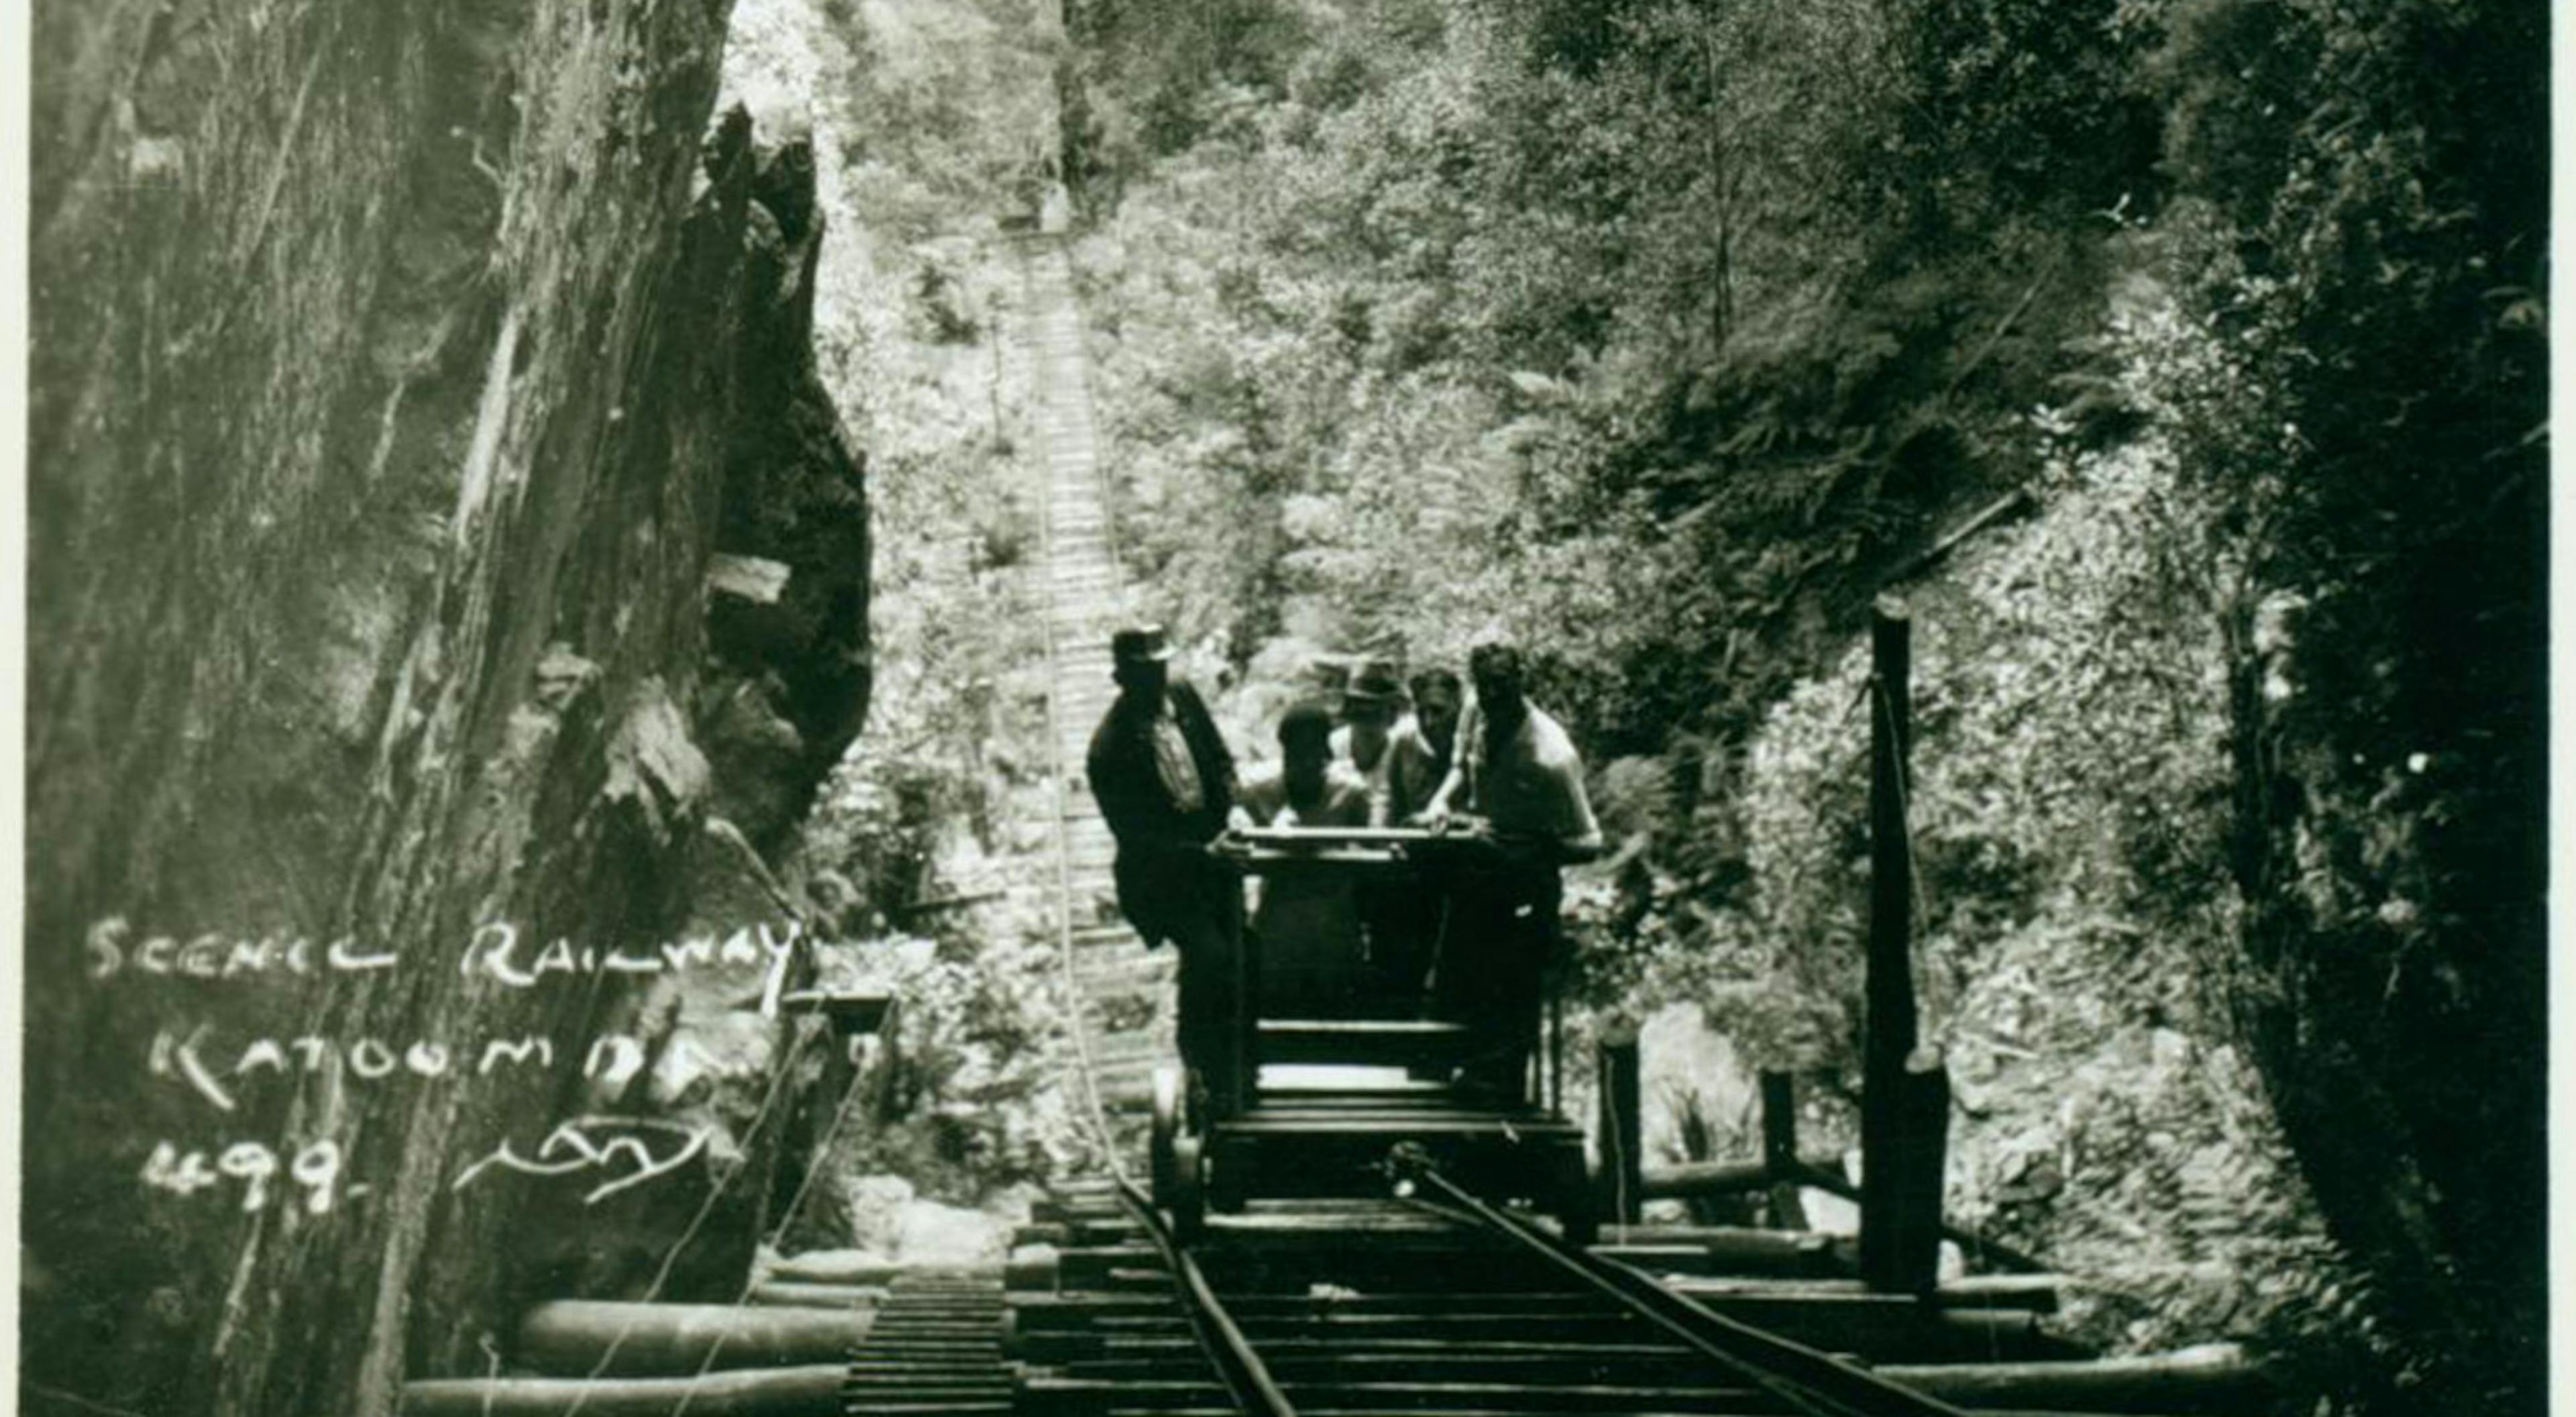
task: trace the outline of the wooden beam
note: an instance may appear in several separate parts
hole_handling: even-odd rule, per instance
[[[1987,1263],[2013,1272],[2031,1274],[2047,1272],[2048,1266],[2026,1253],[1945,1220],[1941,1226],[1942,1236],[1961,1246],[1972,1264]],[[1798,1172],[1802,1183],[1865,1206],[1861,1189],[1848,1182],[1835,1170],[1816,1168],[1802,1161]]]
[[[1671,1163],[1645,1168],[1642,1180],[1643,1194],[1649,1198],[1732,1195],[1764,1188],[1784,1179],[1800,1185],[1813,1185],[1805,1176],[1808,1171],[1839,1167],[1841,1158],[1821,1152],[1804,1158],[1792,1158],[1786,1166],[1777,1168],[1770,1160]]]
[[[1640,1043],[1633,1023],[1623,1018],[1614,1021],[1604,1033],[1596,1055],[1599,1090],[1598,1136],[1608,1202],[1603,1212],[1617,1225],[1636,1225],[1641,1219],[1644,1198]]]
[[[1776,1229],[1806,1230],[1808,1222],[1798,1188],[1791,1176],[1797,1162],[1797,1123],[1794,1076],[1790,1072],[1765,1070],[1759,1074],[1764,1167],[1770,1183],[1767,1194],[1769,1223]]]
[[[746,1295],[746,1303],[753,1306],[801,1308],[873,1309],[882,1305],[887,1291],[883,1287],[772,1280],[763,1280],[753,1285]]]
[[[809,1250],[781,1258],[765,1271],[763,1278],[784,1282],[841,1285],[885,1285],[903,1273],[905,1268],[873,1252],[854,1249]]]
[[[1924,1045],[1910,1054],[1896,1084],[1893,1124],[1885,1135],[1891,1148],[1886,1157],[1892,1183],[1882,1194],[1881,1203],[1893,1206],[1887,1217],[1885,1271],[1872,1276],[1864,1250],[1864,1276],[1883,1289],[1916,1294],[1929,1292],[1937,1281],[1950,1087],[1939,1049]],[[1864,1181],[1870,1167],[1879,1163],[1865,1160]]]
[[[1969,537],[1994,524],[2036,509],[2037,501],[2027,489],[2016,489],[1981,509],[1923,551],[1908,559],[1887,575],[1882,585],[1892,586],[1917,577],[1932,568]]]
[[[398,1409],[402,1417],[562,1417],[577,1410],[587,1417],[662,1417],[682,1407],[704,1417],[837,1417],[842,1412],[841,1389],[849,1371],[846,1362],[675,1378],[576,1379],[572,1378],[489,1378],[414,1381],[403,1386]]]
[[[816,1308],[557,1300],[535,1306],[521,1320],[515,1354],[519,1364],[537,1374],[571,1376],[686,1376],[710,1370],[826,1363],[845,1357],[867,1328],[871,1316],[850,1307]]]
[[[2282,1395],[2266,1367],[2235,1344],[2212,1344],[2157,1354],[2087,1361],[1904,1366],[1881,1367],[1879,1375],[1963,1406],[1978,1408],[2059,1408],[2099,1412],[2207,1413],[2264,1411]]]

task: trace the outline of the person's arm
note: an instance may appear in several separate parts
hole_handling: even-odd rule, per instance
[[[1569,862],[1584,862],[1597,859],[1606,852],[1607,843],[1588,802],[1580,760],[1569,765],[1566,782],[1568,834],[1559,842],[1560,855]]]
[[[1595,860],[1606,850],[1606,842],[1588,800],[1584,764],[1568,738],[1558,726],[1541,765],[1555,790],[1551,805],[1558,851],[1562,859],[1573,862]]]
[[[1451,766],[1421,814],[1424,820],[1435,827],[1443,826],[1459,807],[1458,796],[1466,791],[1466,771],[1470,756],[1483,731],[1477,704],[1471,698],[1462,711],[1452,738]]]
[[[1211,800],[1230,807],[1241,784],[1233,753],[1195,688],[1187,682],[1175,680],[1168,689],[1172,710],[1203,777],[1202,790]]]
[[[1280,774],[1276,764],[1256,764],[1245,771],[1229,811],[1229,826],[1255,828],[1271,825],[1279,809],[1280,789]]]
[[[1086,757],[1086,778],[1105,822],[1122,845],[1139,841],[1154,830],[1154,793],[1146,787],[1151,779],[1140,773],[1130,743],[1114,708],[1096,730]]]

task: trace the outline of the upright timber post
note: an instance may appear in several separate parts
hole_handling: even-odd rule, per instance
[[[1946,1125],[1946,1076],[1940,1080],[1942,1115],[1931,1119],[1912,1115],[1932,1100],[1914,1064],[1918,1040],[1911,957],[1913,877],[1906,823],[1910,737],[1910,621],[1901,607],[1881,599],[1872,615],[1873,670],[1870,683],[1871,825],[1870,924],[1866,960],[1862,1143],[1863,1160],[1860,1265],[1863,1279],[1875,1290],[1916,1293],[1931,1288],[1938,1269],[1941,1134]],[[1926,1126],[1934,1133],[1930,1176],[1922,1175]],[[1928,1227],[1921,1216],[1928,1181],[1933,1213]]]
[[[1620,1225],[1635,1225],[1641,1220],[1643,1195],[1641,1069],[1638,1033],[1632,1022],[1618,1018],[1606,1028],[1596,1053],[1599,1115],[1598,1135],[1603,1153],[1602,1180],[1608,1191],[1601,1213]]]
[[[1808,1226],[1797,1180],[1799,1168],[1794,1074],[1767,1070],[1759,1074],[1764,1171],[1769,1181],[1768,1199],[1771,1228],[1804,1231]]]

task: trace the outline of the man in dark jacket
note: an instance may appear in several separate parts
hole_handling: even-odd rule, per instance
[[[1169,677],[1169,653],[1161,626],[1119,630],[1112,638],[1113,674],[1121,690],[1094,733],[1087,756],[1088,783],[1119,846],[1113,871],[1121,910],[1151,949],[1169,940],[1180,952],[1177,1038],[1184,1064],[1196,1072],[1215,1110],[1227,1115],[1241,1106],[1240,1026],[1230,1005],[1242,927],[1242,887],[1232,868],[1208,855],[1206,845],[1224,829],[1236,790],[1233,759],[1195,690]]]

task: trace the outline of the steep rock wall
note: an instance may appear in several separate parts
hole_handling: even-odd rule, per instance
[[[768,956],[653,976],[570,971],[526,986],[459,964],[490,926],[585,949],[795,930],[796,899],[768,867],[866,711],[868,538],[864,481],[806,352],[819,225],[801,150],[761,154],[739,114],[710,131],[727,0],[205,3],[40,4],[34,158],[25,1273],[25,1409],[75,1410],[63,1395],[149,1413],[387,1412],[405,1374],[482,1372],[516,1305],[542,1293],[719,1293],[742,1273],[781,1149],[744,1101],[811,1039],[755,1014]],[[596,1112],[707,1123],[690,1165],[599,1202],[533,1175],[459,1172],[506,1141],[531,1154],[558,1120]],[[244,1141],[289,1158],[321,1139],[345,1156],[329,1211],[282,1171],[253,1210],[246,1176],[176,1187],[139,1181],[156,1141],[216,1156]],[[553,1068],[479,1078],[467,1066],[493,1038],[550,1042]],[[358,1042],[448,1049],[452,1069],[371,1076]],[[241,1066],[253,1038],[325,1042],[278,1069]],[[699,1027],[742,1035],[713,1068],[680,1046]],[[634,1065],[582,1066],[607,1033],[642,1044]],[[192,1085],[170,1046],[194,1036],[214,1089]],[[266,967],[229,971],[242,940],[271,942]],[[328,940],[384,967],[328,968]]]

